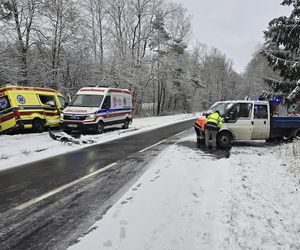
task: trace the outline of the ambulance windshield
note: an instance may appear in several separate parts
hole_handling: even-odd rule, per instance
[[[69,106],[84,107],[100,107],[101,104],[104,96],[102,95],[89,95],[77,94],[79,95],[75,95]]]

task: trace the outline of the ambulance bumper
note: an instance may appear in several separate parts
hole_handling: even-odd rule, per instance
[[[72,131],[89,132],[96,132],[97,130],[97,123],[88,123],[90,124],[82,123],[76,123],[68,122],[64,122],[61,124],[61,128],[65,131]]]
[[[20,131],[24,129],[24,122],[21,120],[16,121],[16,124],[12,127],[3,131],[2,132],[0,128],[0,134],[5,134],[12,133]]]

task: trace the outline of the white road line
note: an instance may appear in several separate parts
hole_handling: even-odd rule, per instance
[[[180,135],[184,133],[185,132],[187,131],[185,130],[175,135],[175,137]]]
[[[49,197],[77,184],[84,180],[103,172],[116,165],[118,163],[113,163],[109,165],[92,173],[78,179],[62,186],[53,190],[38,197],[32,199],[14,208],[16,210],[22,210],[35,204]]]
[[[161,141],[148,147],[141,150],[138,152],[140,153],[144,152],[154,147],[159,145],[160,144],[165,143],[163,142],[167,141],[167,139],[165,139]]]

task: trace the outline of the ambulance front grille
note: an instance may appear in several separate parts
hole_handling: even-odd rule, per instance
[[[86,116],[72,115],[64,115],[64,119],[67,120],[85,120]]]

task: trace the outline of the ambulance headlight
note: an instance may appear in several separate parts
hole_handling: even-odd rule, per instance
[[[64,117],[63,113],[60,113],[60,118],[62,121]]]
[[[95,114],[90,114],[92,115],[88,115],[86,116],[86,120],[95,120],[96,117]]]

